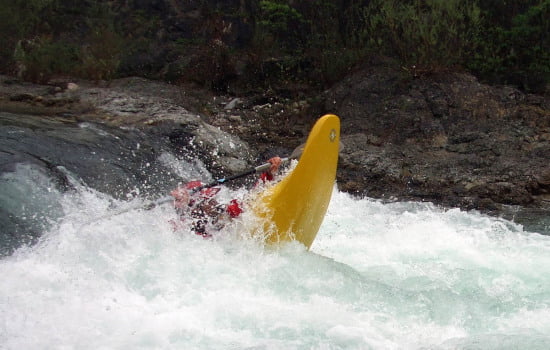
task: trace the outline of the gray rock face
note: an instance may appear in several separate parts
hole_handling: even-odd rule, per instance
[[[449,206],[498,212],[508,205],[546,207],[550,198],[546,178],[550,163],[550,100],[541,96],[527,95],[508,87],[491,87],[480,83],[471,76],[462,74],[444,74],[416,79],[405,79],[399,70],[375,65],[350,76],[324,94],[324,109],[338,114],[342,119],[342,136],[346,147],[342,154],[339,172],[339,180],[341,189],[378,198],[394,198],[431,201]]]
[[[74,84],[63,90],[28,84],[3,84],[0,102],[0,256],[9,253],[20,244],[33,242],[62,211],[59,203],[61,194],[75,189],[75,182],[121,199],[137,196],[155,198],[165,195],[180,182],[194,180],[211,180],[208,178],[187,178],[175,167],[165,161],[167,154],[177,156],[183,165],[197,159],[216,176],[231,174],[244,170],[254,160],[255,154],[244,141],[203,121],[200,116],[175,103],[172,95],[177,92],[173,86],[136,79],[124,79],[107,88]],[[193,175],[193,169],[183,169],[183,173]]]

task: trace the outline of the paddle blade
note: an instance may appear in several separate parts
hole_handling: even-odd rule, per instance
[[[292,153],[288,158],[292,160],[293,159],[299,159],[301,156],[305,147],[305,144],[302,144],[297,147],[296,147]]]

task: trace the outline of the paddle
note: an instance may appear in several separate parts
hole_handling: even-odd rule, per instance
[[[265,163],[261,165],[254,168],[252,168],[241,173],[224,178],[217,179],[207,184],[196,187],[191,191],[192,194],[197,192],[203,189],[212,187],[226,183],[226,182],[241,178],[257,173],[261,173],[268,170],[272,163]],[[285,158],[280,159],[284,163],[294,159],[299,159],[303,151],[305,144],[303,144],[294,149],[294,150],[290,156]],[[157,205],[165,203],[173,200],[173,196],[166,196],[146,205],[148,207],[145,209],[150,209]]]
[[[244,177],[256,173],[260,173],[266,171],[271,167],[271,163],[266,163],[259,166],[250,169],[244,172],[225,178],[218,179],[211,182],[207,184],[197,187],[193,189],[192,193],[195,193],[205,188],[209,188],[218,185],[222,184],[229,181]],[[303,151],[305,144],[301,144],[303,145],[298,146],[289,157],[281,159],[282,163],[285,163],[291,160],[295,159],[299,159]]]
[[[217,179],[207,184],[196,187],[190,192],[193,194],[203,189],[212,187],[223,184],[227,182],[253,174],[267,171],[270,167],[272,163],[266,163],[259,166],[247,170],[241,173],[224,178]],[[103,219],[122,214],[134,210],[141,209],[149,210],[157,206],[174,200],[173,196],[166,196],[148,203],[133,206],[118,210],[102,216],[97,217],[88,221],[87,224]],[[299,159],[306,144],[303,144],[294,149],[291,155],[285,158],[282,158],[282,164],[294,159]]]

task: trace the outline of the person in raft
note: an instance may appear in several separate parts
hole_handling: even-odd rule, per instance
[[[185,222],[188,217],[192,218],[191,228],[195,233],[206,238],[212,236],[208,231],[208,227],[213,227],[218,230],[222,228],[225,223],[221,219],[227,215],[231,218],[239,217],[243,210],[236,199],[231,200],[228,204],[219,204],[216,200],[215,196],[220,191],[220,187],[216,187],[204,188],[198,191],[194,190],[204,184],[199,181],[191,181],[172,190],[170,194],[174,197],[174,206],[182,222]],[[268,161],[271,165],[269,169],[260,175],[261,182],[272,181],[280,166],[282,161],[280,157],[272,157]]]

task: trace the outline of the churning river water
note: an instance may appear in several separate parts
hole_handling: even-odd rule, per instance
[[[238,222],[228,225],[212,239],[204,239],[186,230],[174,231],[170,222],[176,215],[169,204],[148,210],[133,210],[94,221],[89,219],[111,213],[113,199],[82,185],[76,185],[78,191],[55,195],[63,213],[34,245],[22,247],[0,260],[0,349],[542,349],[550,348],[550,236],[525,231],[519,225],[503,220],[457,210],[443,210],[429,204],[413,203],[383,203],[366,198],[360,200],[335,190],[326,218],[310,251],[296,243],[270,248],[249,237]],[[227,197],[244,197],[245,191],[224,189],[220,195]],[[121,208],[129,203],[114,201]],[[140,205],[139,198],[129,204]],[[29,176],[26,168],[20,175]]]
[[[228,225],[210,239],[204,239],[184,228],[174,231],[172,220],[178,219],[170,203],[147,210],[133,209],[115,216],[119,209],[138,207],[146,202],[142,193],[133,191],[129,201],[121,201],[93,188],[140,174],[135,183],[144,183],[158,177],[147,168],[131,167],[137,153],[152,155],[139,136],[125,144],[126,136],[91,125],[45,125],[42,119],[23,125],[30,119],[6,114],[1,143],[0,214],[3,219],[0,261],[0,350],[38,349],[536,349],[550,349],[550,230],[547,225],[533,233],[516,223],[471,212],[445,210],[426,203],[384,203],[367,198],[357,199],[335,190],[326,218],[310,251],[295,243],[269,248],[247,233],[247,214]],[[185,164],[164,153],[158,158],[147,160],[146,164],[162,163],[184,179],[209,177],[199,162]],[[246,197],[245,189],[220,191],[223,200]],[[83,175],[77,177],[70,169],[80,169]],[[77,135],[76,141],[68,141],[67,135]],[[112,164],[109,172],[102,170],[108,164]],[[119,152],[108,156],[107,150]]]

